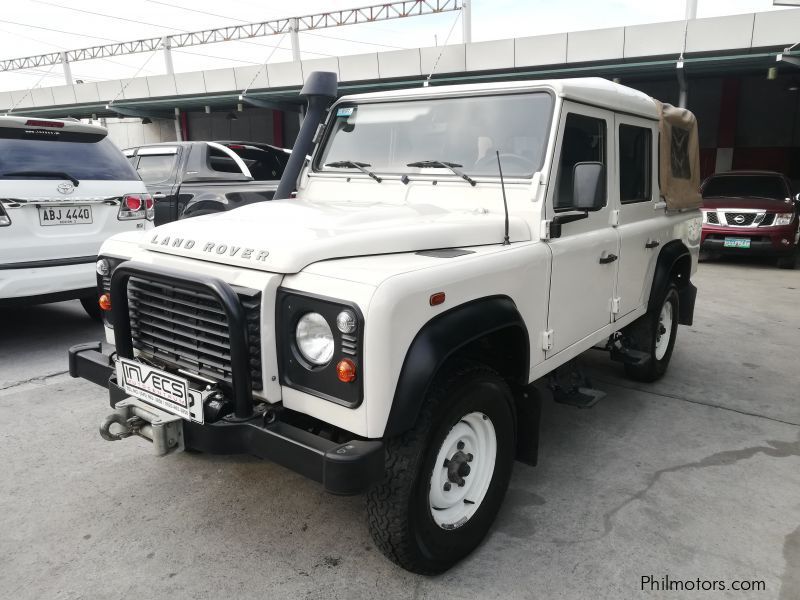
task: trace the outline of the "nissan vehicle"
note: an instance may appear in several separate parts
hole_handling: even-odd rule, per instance
[[[289,157],[289,150],[261,143],[234,141],[209,142],[203,141],[157,143],[123,150],[145,183],[155,202],[155,224],[159,225],[179,219],[226,211],[246,204],[272,199]]]
[[[702,253],[706,258],[721,254],[734,255],[756,255],[774,257],[781,268],[792,269],[796,267],[800,234],[800,221],[799,217],[800,195],[793,196],[789,180],[780,173],[764,171],[733,171],[710,176],[702,185],[703,207]]]
[[[15,116],[2,116],[0,120],[0,306],[23,305],[79,299],[90,316],[99,318],[100,310],[97,303],[95,265],[100,245],[109,237],[119,233],[143,231],[152,227],[154,202],[136,172],[117,147],[108,138],[105,128],[72,120],[48,120]]]
[[[108,388],[112,411],[99,427],[105,440],[144,436],[158,455],[187,449],[210,453],[246,453],[266,458],[308,476],[336,495],[366,492],[370,533],[383,553],[402,567],[420,573],[441,573],[474,549],[486,535],[503,501],[515,458],[534,465],[537,459],[540,405],[537,382],[547,383],[557,401],[585,409],[601,398],[573,359],[596,345],[623,363],[630,378],[650,382],[666,374],[681,324],[692,324],[696,289],[690,280],[696,269],[701,230],[697,125],[691,112],[661,104],[641,92],[598,78],[512,82],[412,88],[336,98],[336,74],[316,72],[306,80],[307,113],[274,200],[110,238],[98,257],[98,294],[104,299],[106,340],[70,348],[70,372]],[[252,485],[275,486],[280,482],[252,481]],[[119,515],[131,524],[137,515]]]

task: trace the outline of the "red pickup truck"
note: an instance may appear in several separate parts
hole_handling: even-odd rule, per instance
[[[720,254],[738,254],[775,256],[779,267],[789,269],[796,268],[800,227],[799,217],[800,195],[793,197],[789,180],[780,173],[764,171],[736,171],[711,175],[701,186],[703,201],[703,214],[701,259]]]

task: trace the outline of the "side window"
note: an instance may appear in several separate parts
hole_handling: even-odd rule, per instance
[[[208,149],[208,165],[210,169],[221,172],[242,174],[242,171],[233,159],[227,153],[212,147]]]
[[[622,124],[619,127],[618,141],[619,153],[620,176],[619,186],[621,203],[624,204],[649,201],[651,197],[652,162],[651,160],[652,134],[651,129]]]
[[[576,164],[582,162],[600,162],[607,166],[606,135],[606,120],[573,113],[569,113],[565,121],[554,203],[554,210],[569,210],[573,203],[573,169]]]
[[[170,176],[173,170],[176,159],[176,154],[170,154],[168,155],[140,155],[137,170],[142,180],[146,183],[160,183],[166,181]]]

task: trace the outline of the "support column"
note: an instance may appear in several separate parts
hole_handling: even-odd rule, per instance
[[[729,77],[722,80],[722,91],[720,101],[715,172],[732,171],[738,114],[739,96],[741,81],[738,77]]]
[[[462,7],[462,39],[463,43],[471,43],[472,39],[471,16],[471,0],[463,0]]]
[[[292,51],[292,60],[298,63],[301,59],[298,30],[299,24],[297,18],[291,18],[289,27]]]
[[[163,48],[166,71],[168,75],[174,75],[174,68],[171,53],[171,39],[169,36],[165,36],[162,40],[162,44]]]
[[[684,70],[684,64],[683,60],[679,60],[676,65],[676,70],[679,87],[679,93],[678,106],[681,108],[687,108],[687,104],[688,86]]]
[[[66,52],[61,52],[60,54],[66,85],[73,85],[73,80],[70,63],[67,57]]]
[[[179,108],[175,106],[174,111],[175,117],[174,122],[176,138],[176,141],[184,141],[183,139],[181,123],[181,112]]]

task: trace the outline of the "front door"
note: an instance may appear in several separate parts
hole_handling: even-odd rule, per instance
[[[609,143],[609,133],[614,126],[613,113],[596,108],[565,102],[561,113],[556,156],[560,158],[553,166],[547,201],[547,218],[551,220],[554,214],[574,212],[572,188],[574,166],[581,162],[602,162],[606,168],[605,184],[606,202],[600,210],[589,212],[587,218],[563,224],[561,236],[548,242],[552,252],[552,265],[548,320],[548,329],[552,331],[552,346],[547,352],[548,358],[569,347],[611,323],[611,302],[614,295],[620,251],[618,234],[612,224],[613,199],[616,192],[615,179],[612,172],[614,147]]]

